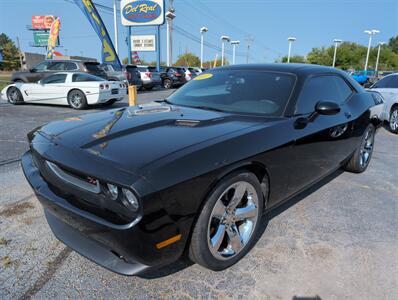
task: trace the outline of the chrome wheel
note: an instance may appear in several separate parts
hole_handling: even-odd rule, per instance
[[[390,123],[389,121],[390,127],[390,129],[393,131],[397,131],[398,129],[398,109],[394,109],[391,114],[390,119]]]
[[[79,108],[82,104],[82,96],[80,94],[76,93],[72,95],[71,98],[70,102],[73,107],[75,108]]]
[[[7,94],[8,97],[7,97],[10,103],[15,103],[19,101],[19,91],[15,88],[13,88],[9,90]]]
[[[373,127],[369,127],[366,132],[365,136],[360,152],[360,167],[364,167],[368,164],[373,151],[374,136],[374,132]]]
[[[223,260],[227,260],[233,257],[243,250],[251,238],[259,218],[259,211],[258,206],[259,197],[253,185],[244,181],[240,181],[233,184],[226,189],[218,199],[211,213],[208,225],[208,246],[210,251],[215,258]]]

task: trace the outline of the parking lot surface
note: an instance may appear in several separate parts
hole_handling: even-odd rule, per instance
[[[42,209],[23,176],[18,159],[27,148],[26,133],[37,126],[49,121],[102,109],[96,108],[88,111],[78,112],[65,107],[34,105],[12,106],[1,101],[0,109],[0,299],[24,299],[32,297],[36,299],[61,299],[70,298],[145,299],[149,298],[168,299],[233,298],[268,299],[318,298],[325,299],[398,299],[398,151],[398,137],[383,129],[378,132],[373,157],[368,170],[362,174],[337,172],[318,185],[281,206],[265,217],[262,227],[264,231],[257,244],[247,256],[231,268],[221,272],[212,272],[183,258],[174,264],[136,277],[124,277],[110,272],[81,257],[56,240],[45,221]],[[165,98],[170,91],[161,90],[139,94],[139,103]],[[124,101],[115,105],[120,107],[128,104]]]

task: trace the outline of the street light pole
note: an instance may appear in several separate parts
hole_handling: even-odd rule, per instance
[[[118,31],[117,20],[116,3],[117,0],[114,0],[113,2],[113,6],[114,22],[114,35],[115,39],[114,39],[116,54],[118,54]]]
[[[288,52],[287,63],[290,63],[291,50],[292,44],[295,40],[296,42],[296,38],[294,37],[288,37],[288,44],[289,42]]]
[[[385,45],[387,43],[383,42],[379,42],[378,45],[377,60],[376,58],[375,72],[377,76],[379,61],[381,49],[381,46]]]
[[[207,27],[203,27],[200,29],[201,37],[201,48],[200,61],[200,65],[202,69],[203,67],[203,63],[204,41],[204,32],[205,34],[208,30],[208,28]]]
[[[336,61],[337,50],[338,44],[342,43],[342,40],[340,39],[334,39],[334,45],[335,43],[334,51],[333,62],[332,66],[334,69]]]
[[[231,45],[233,45],[233,64],[235,64],[236,58],[236,46],[240,44],[240,41],[231,41]]]
[[[224,64],[225,48],[225,42],[230,42],[230,38],[227,36],[221,36],[221,38],[220,38],[222,42],[222,51],[221,62],[221,66],[225,65]]]
[[[172,62],[172,51],[171,46],[172,42],[171,39],[172,21],[176,16],[174,13],[174,9],[172,8],[170,8],[165,15],[166,19],[166,42],[167,54],[167,58],[166,60],[167,66],[171,66]]]
[[[374,30],[366,30],[363,32],[369,35],[369,37],[368,48],[366,58],[364,71],[366,72],[368,67],[369,58],[371,46],[372,38],[372,36],[380,32],[381,31],[377,30],[373,29]]]

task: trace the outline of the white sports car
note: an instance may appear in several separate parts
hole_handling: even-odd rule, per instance
[[[383,96],[384,100],[384,107],[380,117],[381,121],[386,121],[389,125],[389,129],[394,133],[398,133],[398,73],[394,73],[386,76],[377,82],[369,88],[373,91],[377,91]]]
[[[85,109],[88,105],[99,104],[104,104],[111,105],[116,102],[123,99],[127,92],[127,87],[124,83],[116,81],[107,81],[102,78],[92,75],[84,73],[60,72],[44,78],[36,83],[16,83],[6,86],[1,92],[0,97],[12,104],[33,103],[47,104],[68,105],[74,109]]]

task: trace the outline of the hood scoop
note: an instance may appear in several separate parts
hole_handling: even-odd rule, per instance
[[[157,106],[151,105],[153,106],[141,106],[137,109],[128,109],[129,118],[130,117],[150,114],[163,113],[169,112],[171,111],[171,107],[169,106]]]
[[[196,120],[188,120],[190,119],[185,120],[181,119],[182,120],[176,120],[175,123],[176,126],[193,127],[194,127],[200,124],[200,121]]]

